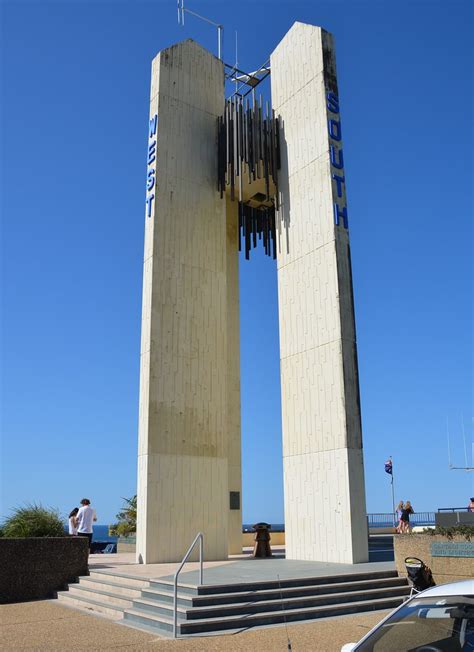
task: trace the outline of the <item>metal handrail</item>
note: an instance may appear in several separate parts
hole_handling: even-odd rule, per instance
[[[173,638],[177,638],[177,598],[178,576],[193,550],[198,540],[199,540],[199,559],[200,565],[199,582],[201,586],[203,583],[203,555],[204,539],[203,535],[200,531],[196,536],[184,557],[179,567],[174,576],[174,597],[173,606],[174,610],[173,631]]]
[[[456,512],[469,512],[470,508],[466,506],[462,506],[464,507],[458,507],[442,508],[438,508],[438,513],[445,512],[451,513]]]

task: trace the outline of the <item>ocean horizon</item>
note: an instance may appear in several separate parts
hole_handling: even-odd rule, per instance
[[[119,537],[109,535],[109,525],[102,525],[93,525],[93,541],[98,542],[105,542],[116,543]],[[271,531],[276,532],[284,532],[285,528],[283,523],[277,523],[275,524],[271,524]],[[429,519],[420,519],[420,523],[417,523],[417,519],[413,517],[413,525],[419,524],[424,525],[433,524],[435,520]],[[386,527],[388,522],[381,520],[379,521],[375,520],[369,525],[372,527]],[[254,532],[252,524],[246,523],[245,522],[242,526],[242,532]]]
[[[109,535],[109,525],[105,525],[93,525],[93,541],[98,542],[107,542],[116,543],[118,539],[118,536]],[[281,524],[271,524],[271,531],[284,531],[284,524],[280,523]],[[253,532],[252,524],[243,524],[242,529],[248,532]]]
[[[117,543],[117,536],[109,536],[109,525],[93,525],[93,542],[104,542]],[[68,528],[66,526],[64,531],[68,532]]]

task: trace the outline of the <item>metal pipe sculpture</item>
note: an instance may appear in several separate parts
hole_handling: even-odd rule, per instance
[[[229,186],[231,200],[235,200],[237,194],[239,203],[239,250],[241,250],[241,236],[245,241],[245,255],[248,260],[251,248],[257,246],[257,239],[263,240],[265,253],[276,258],[276,243],[275,210],[279,209],[278,188],[278,171],[280,165],[279,122],[267,101],[264,114],[261,97],[250,106],[249,100],[239,96],[235,96],[225,102],[224,116],[218,118],[218,189],[222,198]],[[249,184],[259,179],[264,179],[265,193],[258,193],[258,199],[244,200],[243,186],[247,178]]]

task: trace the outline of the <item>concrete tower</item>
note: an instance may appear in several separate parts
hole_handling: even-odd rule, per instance
[[[139,427],[137,557],[143,563],[174,561],[181,559],[198,531],[205,534],[206,559],[223,559],[241,543],[241,513],[239,504],[230,511],[230,492],[240,495],[240,415],[237,230],[226,225],[226,202],[221,199],[216,187],[216,123],[224,108],[224,75],[222,62],[194,42],[188,40],[161,51],[153,61],[151,82],[142,321]]]
[[[340,111],[332,36],[318,27],[296,22],[271,55],[271,84],[273,108],[280,119],[281,167],[279,171],[281,202],[279,229],[278,274],[286,548],[287,558],[352,563],[368,561],[368,547],[357,358]]]

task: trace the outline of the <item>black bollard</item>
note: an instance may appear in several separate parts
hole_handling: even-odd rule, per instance
[[[271,557],[272,555],[270,544],[270,539],[271,539],[269,530],[271,529],[271,525],[263,522],[261,522],[252,526],[256,532],[255,537],[255,541],[253,553],[253,556],[261,558]]]

